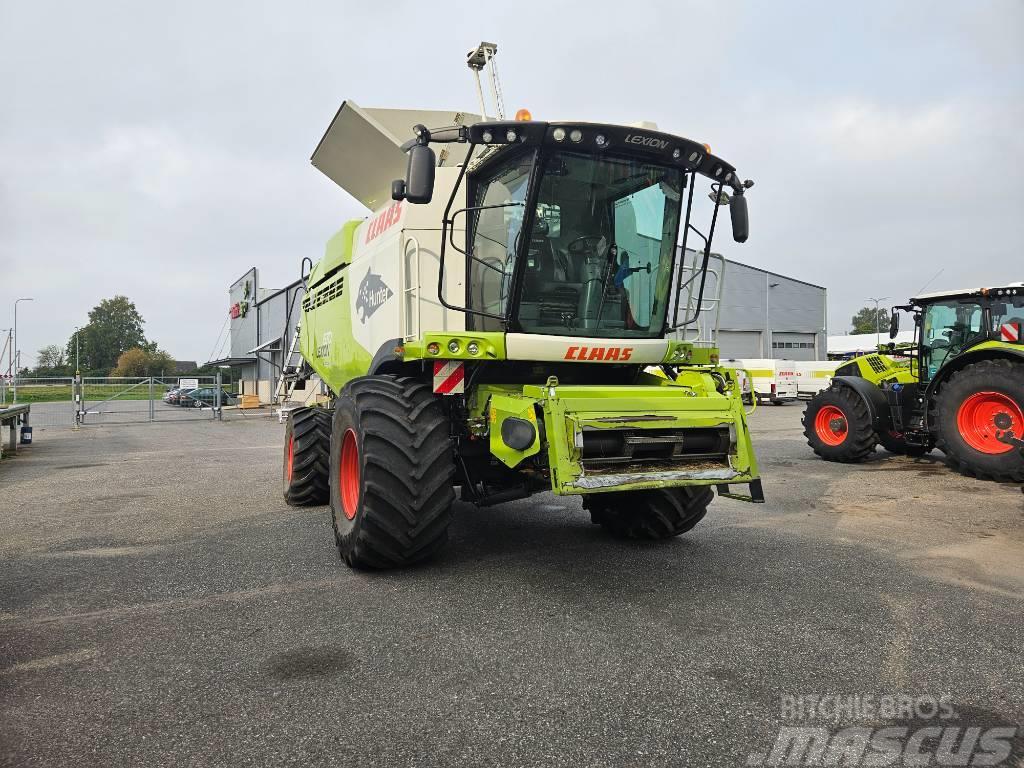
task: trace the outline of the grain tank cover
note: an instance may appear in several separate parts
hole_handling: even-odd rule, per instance
[[[480,120],[478,116],[456,111],[383,109],[360,108],[353,101],[346,101],[341,106],[311,157],[312,164],[343,189],[370,209],[375,210],[390,199],[391,181],[405,176],[407,157],[400,149],[401,145],[413,138],[413,126],[420,123],[432,129],[456,125],[471,124]],[[464,153],[439,153],[438,166],[451,166],[462,160]]]

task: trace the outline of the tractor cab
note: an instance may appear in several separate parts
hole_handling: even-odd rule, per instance
[[[920,383],[927,385],[936,379],[941,371],[960,357],[989,342],[1008,342],[1012,344],[1020,343],[1020,330],[1024,325],[1024,283],[1012,283],[1002,287],[935,293],[916,297],[907,305],[894,307],[890,327],[890,337],[894,338],[899,329],[900,311],[911,312],[915,323],[917,341],[917,365],[915,369]]]

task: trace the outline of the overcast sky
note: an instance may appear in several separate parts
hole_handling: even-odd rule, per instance
[[[14,298],[35,297],[19,307],[20,346],[27,364],[46,343],[63,344],[99,300],[121,293],[133,299],[146,322],[146,335],[179,359],[207,360],[227,314],[227,285],[255,264],[268,288],[297,278],[302,257],[320,258],[325,240],[346,220],[366,211],[310,165],[309,156],[343,99],[371,107],[475,109],[475,92],[463,56],[482,39],[496,41],[507,108],[529,107],[536,119],[575,119],[613,122],[656,121],[660,129],[705,142],[757,183],[749,195],[752,237],[743,247],[721,237],[718,249],[734,259],[828,287],[831,333],[846,332],[851,314],[871,295],[906,299],[942,269],[931,290],[1024,279],[1024,196],[1020,184],[1024,158],[1024,2],[992,2],[611,2],[475,3],[464,13],[455,2],[171,3],[0,0],[0,329],[11,324]]]

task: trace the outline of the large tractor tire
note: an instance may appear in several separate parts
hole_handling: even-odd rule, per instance
[[[341,559],[353,568],[382,569],[406,566],[428,558],[446,544],[454,499],[453,481],[455,470],[449,424],[441,405],[429,387],[413,379],[379,375],[356,378],[345,386],[335,406],[330,455],[331,488],[330,501],[335,538]]]
[[[325,505],[330,499],[329,465],[332,413],[325,408],[300,408],[290,412],[287,421],[283,465],[283,492],[286,503],[291,506]]]
[[[962,473],[982,479],[1010,482],[1024,482],[1024,449],[998,439],[1004,433],[1011,432],[1017,440],[1024,439],[1024,365],[1001,358],[973,363],[954,373],[936,394],[932,410],[933,425],[937,432],[937,447],[944,452],[948,463]]]
[[[611,492],[585,496],[584,507],[590,512],[592,522],[601,526],[612,535],[618,538],[643,539],[666,539],[688,532],[706,515],[708,504],[713,500],[713,492],[709,486],[696,486],[628,492]]]
[[[879,444],[888,452],[898,455],[903,455],[915,458],[923,456],[931,451],[931,448],[927,448],[919,445],[909,445],[901,433],[892,431],[884,431],[877,434]]]
[[[871,416],[867,406],[859,394],[845,386],[833,386],[818,393],[811,399],[804,413],[802,421],[808,444],[817,455],[826,460],[847,463],[854,463],[862,461],[874,453],[878,438],[872,426]]]

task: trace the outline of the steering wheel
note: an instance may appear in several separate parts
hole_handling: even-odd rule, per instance
[[[585,235],[576,238],[568,244],[567,249],[571,255],[575,255],[587,251],[592,251],[596,253],[597,246],[603,238],[603,235]]]

